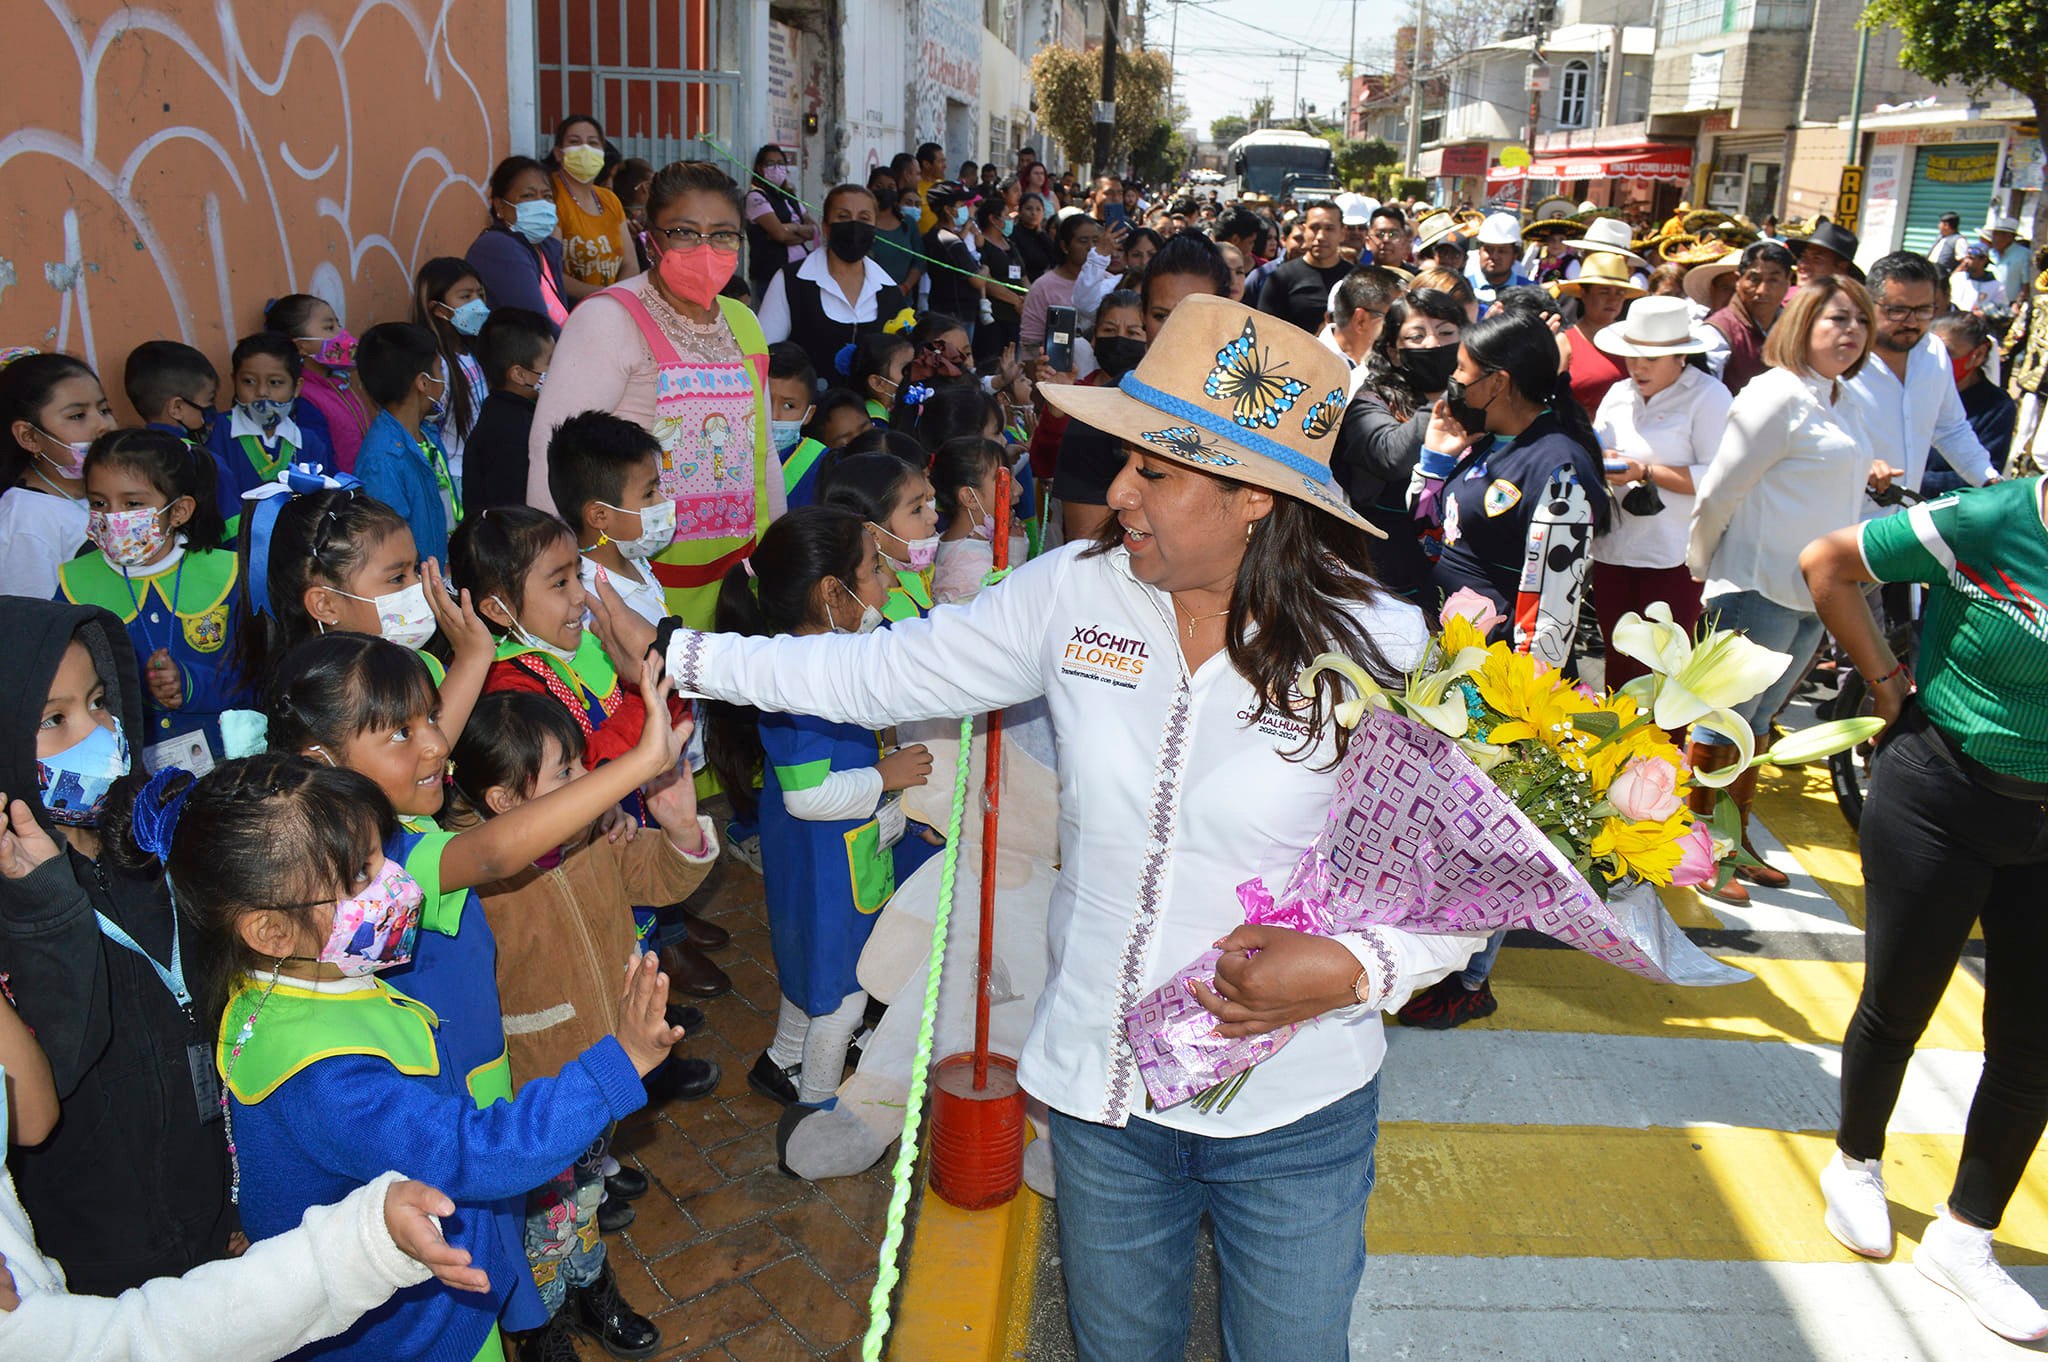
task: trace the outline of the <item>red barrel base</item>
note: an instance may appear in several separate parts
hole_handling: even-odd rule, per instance
[[[928,1138],[931,1189],[948,1203],[965,1210],[983,1210],[1010,1201],[1021,1184],[1026,1121],[1024,1093],[1016,1079],[1016,1060],[990,1054],[985,1088],[977,1093],[973,1086],[973,1055],[964,1052],[942,1059],[934,1076],[932,1116]]]

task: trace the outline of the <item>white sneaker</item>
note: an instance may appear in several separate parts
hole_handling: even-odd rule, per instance
[[[1937,1212],[1912,1260],[1922,1275],[1960,1297],[1984,1327],[2011,1341],[2026,1342],[2048,1337],[2048,1312],[1998,1264],[1993,1252],[1993,1233],[1956,1220],[1944,1205]]]
[[[1894,1237],[1880,1159],[1853,1160],[1838,1149],[1821,1170],[1819,1181],[1826,1202],[1825,1225],[1829,1232],[1848,1250],[1869,1258],[1887,1258],[1893,1253]]]

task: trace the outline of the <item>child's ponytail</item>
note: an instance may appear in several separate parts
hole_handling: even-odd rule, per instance
[[[828,578],[838,580],[851,592],[869,547],[862,519],[839,508],[813,506],[793,509],[768,526],[751,557],[725,574],[715,608],[714,627],[719,632],[755,636],[783,634],[815,625],[819,585]],[[758,712],[750,707],[705,700],[705,749],[708,763],[738,810],[750,815],[756,804],[754,787],[764,756],[757,726]]]
[[[303,603],[307,589],[317,584],[340,590],[389,535],[408,529],[405,521],[390,507],[366,494],[352,477],[306,481],[304,490],[288,482],[289,493],[245,500],[236,548],[240,562],[235,633],[235,676],[249,688],[262,691],[288,650],[320,631]]]

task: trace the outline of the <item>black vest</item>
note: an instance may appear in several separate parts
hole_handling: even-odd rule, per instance
[[[904,309],[907,303],[901,289],[893,284],[885,285],[874,298],[875,319],[851,324],[833,320],[824,312],[821,287],[815,282],[799,277],[800,263],[785,266],[782,275],[791,326],[790,338],[804,349],[819,377],[829,386],[841,386],[845,375],[836,357],[843,348],[877,332]]]

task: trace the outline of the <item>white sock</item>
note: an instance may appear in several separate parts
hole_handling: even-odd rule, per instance
[[[775,1037],[767,1052],[772,1061],[783,1070],[793,1069],[801,1063],[805,1052],[806,1038],[813,1022],[802,1008],[785,997],[781,997]]]
[[[857,990],[844,999],[838,1009],[826,1016],[812,1018],[803,1051],[803,1069],[800,1076],[799,1101],[809,1105],[821,1104],[834,1095],[843,1075],[849,1045],[863,1018],[867,997],[863,991]]]

